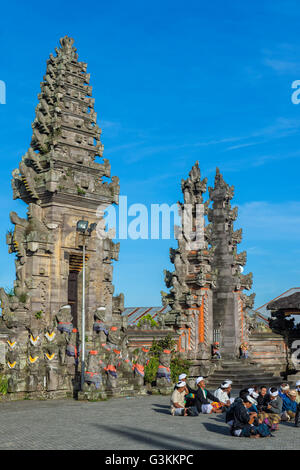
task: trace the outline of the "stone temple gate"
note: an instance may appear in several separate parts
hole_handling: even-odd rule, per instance
[[[101,130],[97,125],[87,64],[79,61],[71,38],[65,37],[60,40],[60,48],[56,48],[56,55],[50,55],[38,100],[30,148],[22,158],[18,168],[14,170],[12,183],[14,199],[21,198],[28,206],[28,215],[25,220],[13,212],[9,215],[15,229],[6,235],[10,253],[15,253],[16,277],[13,292],[8,294],[1,288],[0,295],[3,321],[8,330],[10,347],[8,364],[11,371],[23,371],[26,376],[30,375],[30,368],[42,363],[48,357],[45,363],[52,366],[59,360],[51,338],[58,324],[79,332],[81,327],[81,315],[82,269],[83,262],[82,237],[76,230],[77,222],[81,219],[87,220],[92,227],[97,225],[106,206],[119,202],[119,180],[115,175],[111,178],[109,160],[102,159],[103,147],[100,140]],[[97,237],[95,229],[87,238],[86,261],[86,330],[89,341],[93,328],[96,310],[105,307],[104,321],[109,325],[118,327],[125,322],[119,316],[124,307],[123,294],[113,298],[114,289],[112,282],[112,260],[118,260],[119,245],[106,238]],[[27,386],[20,378],[17,390],[35,390],[33,385]]]
[[[214,341],[220,342],[223,358],[231,359],[238,357],[240,344],[249,340],[249,323],[246,308],[253,305],[255,293],[248,296],[243,293],[244,288],[248,290],[252,287],[252,273],[244,275],[241,268],[246,264],[246,252],[237,253],[237,245],[241,242],[242,236],[241,229],[234,231],[233,224],[237,217],[237,208],[232,209],[230,203],[233,196],[233,189],[224,180],[217,168],[214,187],[209,189],[209,197],[205,203],[203,197],[207,187],[207,179],[201,179],[198,161],[192,169],[187,180],[182,180],[182,188],[184,203],[179,203],[179,208],[184,226],[185,211],[190,208],[192,222],[191,233],[183,232],[178,241],[178,249],[170,249],[170,259],[175,268],[174,272],[165,271],[165,281],[170,293],[162,293],[163,303],[172,307],[166,316],[165,323],[174,327],[180,333],[179,349],[189,357],[195,359],[206,360],[211,358],[211,346]],[[197,213],[202,205],[202,216],[198,218]],[[197,231],[203,234],[202,238],[196,236]],[[210,223],[205,225],[205,215]],[[212,203],[212,208],[208,207]]]
[[[209,198],[204,203],[203,196],[207,188],[207,179],[201,180],[199,165],[195,164],[186,180],[182,180],[183,203],[179,204],[181,214],[184,219],[186,207],[190,207],[191,230],[196,233],[199,223],[203,228],[203,239],[200,244],[195,239],[192,244],[184,236],[178,239],[178,248],[170,250],[170,257],[175,269],[172,273],[165,271],[165,280],[169,292],[161,294],[168,313],[160,316],[157,328],[146,333],[147,325],[142,328],[127,328],[123,294],[114,297],[112,260],[118,260],[119,245],[103,235],[103,215],[106,207],[119,201],[119,178],[110,175],[110,162],[102,158],[103,146],[100,141],[101,130],[98,125],[86,63],[80,62],[72,39],[67,36],[61,39],[55,55],[50,55],[38,98],[31,145],[13,174],[12,184],[14,199],[20,198],[28,207],[27,218],[21,218],[14,211],[9,215],[14,229],[6,235],[10,253],[15,253],[16,278],[12,293],[0,288],[1,311],[0,348],[1,372],[8,376],[8,391],[16,396],[32,395],[49,397],[80,393],[88,398],[137,393],[144,393],[144,369],[152,339],[170,334],[178,339],[178,351],[193,361],[193,375],[204,375],[203,367],[211,362],[211,344],[219,339],[223,357],[228,360],[236,359],[241,342],[246,341],[253,327],[245,310],[253,305],[254,294],[248,297],[242,292],[252,286],[252,274],[242,275],[241,268],[246,262],[246,253],[237,253],[237,246],[241,240],[241,230],[233,230],[233,223],[237,216],[237,210],[229,205],[234,193],[217,169],[214,187],[209,189]],[[84,284],[86,293],[85,338],[87,358],[85,363],[84,388],[80,387],[81,318],[83,282],[83,246],[86,242],[86,275]],[[157,382],[161,388],[170,386],[170,351],[166,350],[161,353]],[[79,219],[88,221],[90,229],[85,238],[76,230]],[[197,217],[197,205],[205,207],[199,221]],[[205,215],[210,223],[205,226]]]

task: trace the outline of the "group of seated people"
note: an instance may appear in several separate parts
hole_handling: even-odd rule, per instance
[[[300,427],[300,381],[297,381],[295,389],[291,389],[287,383],[283,383],[278,389],[275,387],[268,387],[264,385],[258,387],[254,385],[244,389],[239,392],[239,396],[235,399],[231,397],[232,381],[228,379],[224,381],[214,393],[209,392],[206,388],[204,378],[199,376],[196,380],[196,390],[193,389],[187,384],[187,374],[181,374],[172,394],[171,399],[171,414],[174,416],[197,416],[201,413],[207,414],[216,413],[225,413],[225,420],[230,428],[230,432],[232,436],[241,436],[254,438],[267,437],[272,436],[272,431],[278,430],[280,421],[294,421],[296,427]]]

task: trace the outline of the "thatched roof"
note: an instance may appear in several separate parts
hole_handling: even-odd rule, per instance
[[[299,310],[299,314],[300,312],[300,292],[297,292],[293,294],[288,296],[283,297],[269,303],[268,302],[267,309],[270,310]]]

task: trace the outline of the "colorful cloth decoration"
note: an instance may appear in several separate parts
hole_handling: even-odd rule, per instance
[[[46,358],[50,361],[52,361],[54,359],[55,355],[55,353],[51,354],[51,355],[47,353],[45,353]]]
[[[16,341],[10,342],[10,340],[7,340],[7,344],[8,344],[10,350],[13,350],[15,347],[17,343]]]
[[[102,379],[101,374],[94,372],[86,371],[85,374],[85,382],[89,384],[94,384],[97,390],[98,389],[101,387]]]
[[[66,352],[69,357],[72,357],[77,358],[78,356],[78,351],[76,346],[69,344],[68,346],[67,344]]]
[[[113,365],[110,364],[108,365],[103,369],[105,370],[108,375],[109,373],[112,377],[116,378],[118,377],[116,369],[117,368]]]
[[[37,356],[33,357],[30,355],[28,359],[30,364],[34,364],[38,359],[39,357]]]
[[[10,363],[9,360],[7,364],[10,369],[14,369],[16,365],[16,361],[15,361],[12,363]]]
[[[100,321],[96,321],[93,326],[93,330],[96,332],[100,332],[102,331],[106,334],[104,335],[108,335],[108,331],[105,327],[104,323]]]
[[[137,373],[142,377],[144,377],[145,374],[144,370],[144,366],[140,364],[137,363],[133,365],[133,371]]]
[[[51,333],[46,332],[45,335],[46,338],[48,342],[52,342],[54,339],[56,335],[56,334],[54,331]]]
[[[57,326],[57,329],[61,332],[65,332],[70,334],[72,332],[72,328],[73,326],[71,322],[59,322]]]
[[[160,365],[158,367],[157,378],[166,378],[169,383],[171,380],[171,373],[170,368]]]
[[[38,335],[37,337],[33,337],[33,335],[31,335],[30,338],[30,343],[34,346],[38,343],[40,336]]]

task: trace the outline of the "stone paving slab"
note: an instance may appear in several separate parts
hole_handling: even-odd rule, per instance
[[[157,396],[147,396],[143,397],[114,399],[103,402],[77,402],[72,400],[34,401],[25,400],[16,402],[0,403],[0,449],[23,450],[74,450],[78,449],[95,450],[230,450],[258,449],[267,450],[300,449],[300,428],[295,428],[292,423],[282,423],[274,438],[256,439],[236,438],[229,435],[229,429],[224,420],[224,415],[201,415],[197,417],[172,417],[169,411],[169,397]]]

